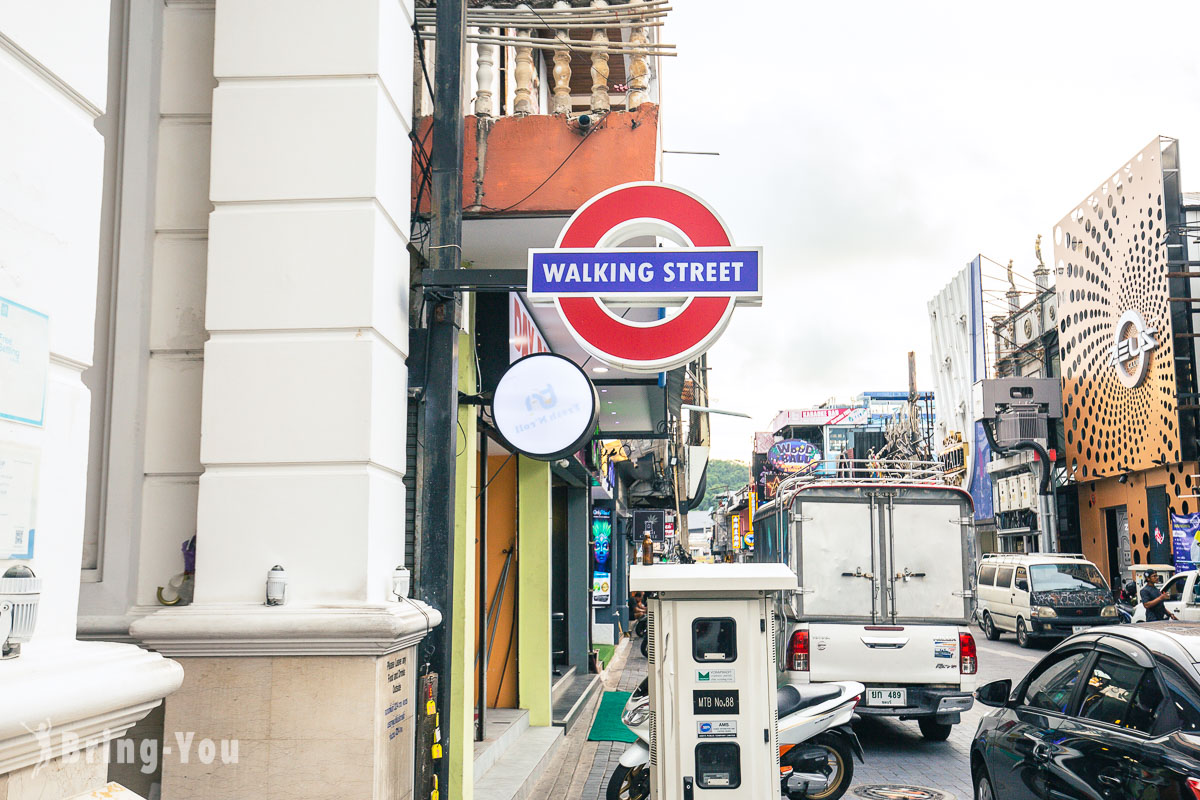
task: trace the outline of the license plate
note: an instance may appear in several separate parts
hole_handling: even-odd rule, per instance
[[[867,689],[867,705],[878,706],[890,706],[901,707],[906,706],[906,689],[900,688],[880,688],[878,689]]]
[[[1092,626],[1081,625],[1072,626],[1072,633],[1075,634],[1088,630]]]

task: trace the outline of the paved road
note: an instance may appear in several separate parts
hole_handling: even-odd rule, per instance
[[[948,740],[940,743],[926,742],[921,736],[916,723],[877,718],[864,718],[854,726],[866,751],[866,764],[856,764],[854,784],[875,783],[910,784],[943,790],[962,800],[973,798],[969,769],[969,747],[980,718],[991,709],[977,705],[963,716],[962,723],[956,726]],[[1051,648],[1052,643],[1039,643],[1027,650],[1019,648],[1012,635],[1005,634],[999,642],[988,642],[978,628],[973,628],[979,651],[979,684],[1004,678],[1020,679]]]
[[[855,726],[866,752],[866,764],[856,764],[854,784],[907,784],[939,789],[960,800],[970,800],[973,796],[969,772],[969,745],[981,717],[990,709],[977,705],[963,717],[946,742],[930,743],[921,737],[916,723],[866,717]],[[584,719],[570,734],[532,796],[576,800],[600,800],[625,744],[585,741],[590,724]],[[1023,676],[1053,646],[1048,642],[1024,651],[1008,633],[998,642],[990,642],[975,628],[980,663],[979,684],[1008,677],[1015,680]],[[605,678],[605,689],[629,691],[645,677],[646,663],[637,650],[638,641],[634,640],[621,648]],[[595,702],[586,717],[595,713]]]

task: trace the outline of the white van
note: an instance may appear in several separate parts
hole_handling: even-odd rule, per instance
[[[986,554],[980,561],[977,584],[977,613],[982,629],[989,640],[998,640],[1003,631],[1013,631],[1021,647],[1028,647],[1034,637],[1064,637],[1089,627],[1119,623],[1119,618],[1110,589],[1097,567],[1080,554],[1036,554]]]

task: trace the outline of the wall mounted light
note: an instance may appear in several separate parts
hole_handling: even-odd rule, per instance
[[[408,598],[411,586],[411,575],[409,570],[405,567],[401,565],[396,567],[393,574],[392,585],[393,594],[399,599]]]
[[[0,659],[14,658],[20,655],[21,644],[29,641],[35,629],[42,582],[28,566],[14,565],[8,569],[0,579]]]
[[[275,565],[268,573],[266,584],[266,606],[279,606],[286,604],[287,584],[287,574],[281,565]]]

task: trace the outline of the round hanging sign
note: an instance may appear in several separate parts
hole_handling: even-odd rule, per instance
[[[499,380],[492,400],[492,415],[499,434],[511,448],[531,458],[548,461],[559,459],[578,451],[590,440],[597,427],[599,401],[595,387],[582,369],[571,360],[555,354],[539,353],[523,357],[512,364]]]
[[[674,186],[651,182],[623,184],[591,198],[569,219],[554,248],[530,250],[527,296],[535,303],[554,303],[569,331],[584,350],[599,360],[632,371],[658,372],[682,366],[706,351],[724,331],[737,304],[760,305],[762,294],[762,247],[734,248],[728,229],[715,211],[696,195]],[[618,304],[656,307],[683,302],[676,314],[648,322],[623,319],[604,304],[606,299]],[[625,248],[613,245],[647,235],[675,241],[680,247]]]

